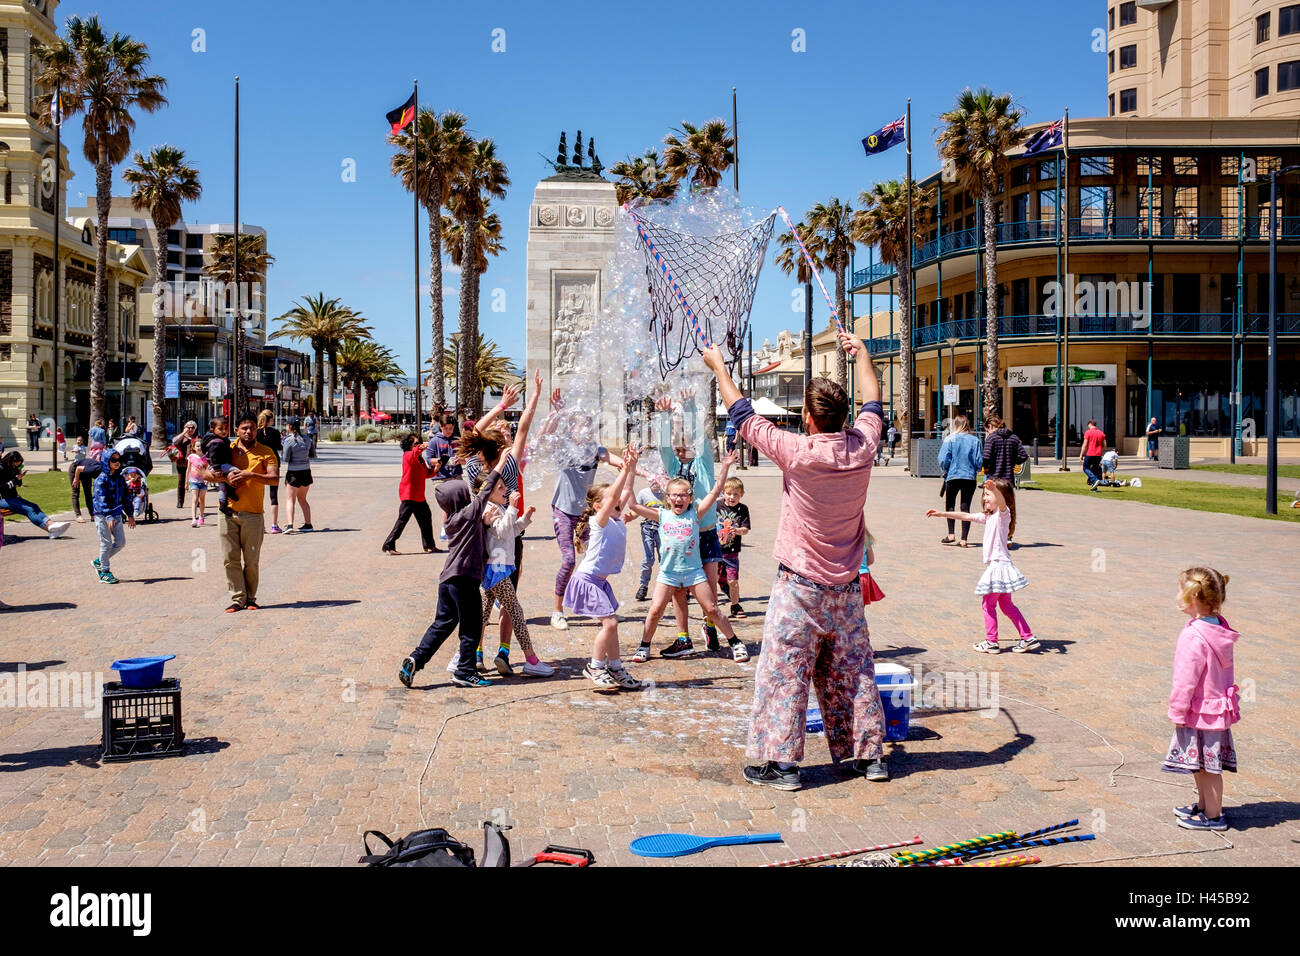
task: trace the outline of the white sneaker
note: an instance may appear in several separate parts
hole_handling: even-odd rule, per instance
[[[530,662],[526,662],[521,669],[523,674],[530,677],[548,677],[554,675],[554,668],[544,662],[539,661],[535,664]]]
[[[567,630],[569,625],[563,613],[558,611],[552,613],[550,621],[551,627],[560,630]]]
[[[51,539],[61,538],[71,524],[68,522],[52,522],[47,525],[48,536]]]
[[[454,674],[457,668],[458,662],[458,655],[453,654],[446,667],[446,672]]]

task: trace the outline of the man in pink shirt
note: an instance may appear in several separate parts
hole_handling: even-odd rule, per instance
[[[1082,437],[1081,458],[1083,469],[1087,478],[1089,485],[1095,489],[1102,476],[1100,468],[1101,458],[1105,451],[1106,441],[1105,433],[1098,428],[1095,420],[1089,420],[1087,428]]]
[[[851,769],[873,781],[889,779],[883,758],[884,723],[859,580],[867,535],[863,513],[871,468],[880,445],[883,422],[879,383],[862,339],[841,332],[840,344],[855,359],[858,381],[863,383],[866,401],[852,428],[844,428],[850,399],[837,383],[816,377],[805,388],[803,419],[808,435],[792,435],[755,413],[727,372],[722,354],[714,347],[704,351],[704,361],[718,378],[719,394],[739,435],[783,470],[782,506],[774,554],[780,565],[766,613],[762,650],[755,675],[755,691],[746,757],[757,764],[745,767],[744,777],[752,783],[789,791],[801,788],[797,764],[803,757],[809,682],[815,684],[832,759],[851,760]]]

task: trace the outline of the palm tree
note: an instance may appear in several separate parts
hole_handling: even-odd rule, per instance
[[[164,422],[166,318],[161,307],[165,300],[167,231],[181,218],[181,202],[198,200],[202,190],[197,170],[186,164],[183,150],[164,144],[153,149],[147,158],[138,152],[133,156],[134,167],[123,171],[123,179],[133,186],[131,200],[135,209],[149,212],[153,223],[155,236],[154,295],[153,415],[156,423]],[[153,443],[158,450],[166,447],[167,439],[163,429],[155,427]]]
[[[291,340],[309,342],[314,350],[313,365],[313,385],[316,414],[322,414],[327,407],[323,400],[324,388],[324,369],[326,358],[336,355],[341,343],[347,339],[367,337],[370,333],[357,314],[341,304],[338,298],[326,299],[322,291],[314,297],[306,296],[302,305],[296,305],[276,320],[282,326],[269,339],[287,338]],[[332,378],[329,394],[332,398],[334,382]]]
[[[136,108],[152,113],[168,103],[162,92],[166,82],[162,77],[144,73],[150,59],[146,45],[118,32],[108,38],[97,17],[82,18],[74,16],[67,21],[67,40],[60,38],[50,45],[38,44],[32,49],[37,63],[34,84],[42,92],[34,99],[33,112],[47,124],[54,92],[59,91],[61,110],[66,117],[83,112],[83,156],[94,165],[96,180],[96,258],[92,318],[92,340],[89,420],[105,417],[105,372],[108,344],[107,245],[113,168],[129,155],[131,133],[136,123],[131,111]],[[63,215],[56,196],[56,215]]]
[[[678,184],[662,165],[657,150],[648,150],[644,155],[617,162],[610,169],[611,174],[620,178],[615,183],[616,197],[619,204],[634,203],[638,205],[656,201],[671,201],[675,196]]]
[[[806,215],[809,230],[808,243],[815,246],[818,258],[834,272],[837,310],[846,329],[853,326],[853,317],[846,301],[847,272],[855,246],[853,224],[854,209],[848,204],[834,197],[827,203],[818,203]],[[837,347],[835,351],[836,359],[836,380],[843,388],[848,389],[848,368],[844,350]]]
[[[254,289],[264,286],[267,271],[276,259],[266,251],[265,236],[256,234],[240,234],[236,248],[235,235],[219,233],[213,236],[213,244],[205,259],[203,274],[223,284],[226,291],[226,301],[232,303],[240,318],[236,326],[235,358],[233,363],[234,383],[234,406],[237,410],[245,406],[247,388],[245,371],[246,359],[245,310],[254,306]],[[239,264],[236,270],[236,250]]]
[[[860,194],[859,200],[865,207],[854,215],[854,231],[857,241],[866,245],[879,247],[882,261],[893,264],[899,276],[898,291],[900,357],[900,395],[898,415],[905,461],[909,453],[912,406],[911,290],[908,278],[907,240],[908,228],[907,187],[895,179],[875,183],[871,189]],[[927,224],[935,202],[935,194],[912,182],[914,228]]]
[[[698,127],[683,121],[680,129],[674,130],[664,137],[664,168],[675,183],[689,178],[692,191],[719,186],[722,174],[735,163],[735,139],[727,123],[715,118]]]
[[[519,377],[519,370],[513,365],[508,357],[498,353],[498,344],[479,335],[476,351],[476,359],[472,370],[476,390],[480,396],[485,389],[498,390],[503,388]],[[455,354],[457,335],[450,337],[448,347],[444,354],[443,377],[446,382],[451,383],[458,381]],[[432,376],[434,369],[430,360],[430,372]]]
[[[510,182],[504,162],[497,158],[494,141],[490,138],[475,141],[471,158],[465,169],[452,185],[448,205],[461,227],[462,262],[475,263],[478,259],[475,246],[480,234],[480,223],[487,215],[487,206],[491,197],[504,198]],[[481,273],[472,268],[467,270],[462,267],[459,307],[459,331],[468,353],[462,364],[462,380],[457,384],[475,418],[481,414],[482,395],[480,390],[475,394],[470,376],[474,367],[478,338],[478,291]]]
[[[984,240],[984,279],[987,323],[986,354],[983,388],[984,418],[1001,413],[1001,397],[998,385],[998,337],[997,218],[994,199],[998,186],[1005,178],[1008,168],[1007,152],[1025,141],[1026,135],[1020,124],[1024,113],[1013,105],[1011,95],[994,95],[987,87],[975,91],[968,88],[959,94],[953,109],[941,115],[942,128],[936,141],[941,157],[952,162],[961,187],[979,194],[983,212]]]
[[[392,174],[400,177],[404,187],[409,191],[414,187],[415,171],[414,155],[417,134],[419,158],[418,181],[420,192],[419,201],[428,215],[431,281],[430,286],[434,366],[441,364],[444,345],[444,321],[442,255],[444,244],[442,208],[449,202],[451,184],[466,170],[473,148],[473,141],[465,132],[466,119],[462,114],[449,111],[439,115],[430,110],[421,110],[416,122],[388,140],[399,149],[392,157],[390,167]],[[433,384],[434,417],[446,407],[444,383],[438,377]]]

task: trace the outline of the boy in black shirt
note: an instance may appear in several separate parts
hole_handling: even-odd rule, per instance
[[[726,588],[730,602],[730,617],[743,619],[746,615],[739,602],[739,558],[743,537],[751,528],[749,509],[739,501],[744,495],[744,486],[739,478],[729,477],[724,485],[722,499],[717,508],[718,529],[722,556],[722,570],[725,575]]]

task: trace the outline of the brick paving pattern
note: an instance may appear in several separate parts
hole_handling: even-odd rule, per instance
[[[8,709],[0,723],[0,863],[23,865],[341,865],[355,862],[366,828],[400,835],[421,826],[418,780],[426,825],[445,827],[475,846],[483,819],[509,823],[516,854],[530,854],[549,842],[590,848],[600,864],[746,865],[923,835],[926,847],[1008,827],[1023,831],[1076,817],[1098,840],[1043,850],[1045,864],[1143,860],[1169,867],[1300,863],[1295,765],[1298,661],[1289,607],[1296,593],[1296,530],[1280,523],[1148,506],[1124,500],[1022,492],[1014,558],[1031,583],[1016,599],[1045,647],[1040,653],[986,657],[969,650],[983,632],[975,585],[981,552],[940,546],[943,524],[920,516],[937,502],[937,481],[910,479],[899,466],[876,469],[868,499],[868,524],[878,540],[875,573],[888,598],[867,612],[878,660],[998,681],[998,707],[983,715],[976,701],[918,700],[910,740],[886,746],[892,781],[871,784],[831,768],[823,737],[810,737],[800,793],[749,786],[740,776],[754,668],[717,655],[631,666],[654,687],[637,694],[597,695],[580,675],[595,624],[575,619],[568,633],[547,627],[557,552],[544,517],[551,488],[529,494],[541,514],[526,540],[522,595],[540,655],[559,669],[552,680],[500,679],[483,691],[455,688],[447,679],[448,642],[407,691],[394,675],[432,616],[442,555],[378,553],[396,512],[397,449],[354,451],[324,446],[311,496],[317,534],[269,537],[262,553],[261,611],[229,615],[215,524],[194,530],[168,500],[159,503],[164,523],[136,528],[113,566],[121,585],[99,585],[92,573],[94,525],[76,525],[58,542],[12,522],[0,560],[0,598],[26,609],[4,615],[0,679],[25,662],[29,675],[103,671],[115,658],[175,652],[167,673],[182,680],[188,754],[180,758],[100,763],[100,714],[69,707]],[[1173,649],[1183,619],[1174,606],[1177,571],[1204,562],[1232,575],[1225,615],[1242,634],[1235,663],[1246,700],[1236,733],[1242,772],[1227,779],[1225,799],[1234,828],[1222,835],[1178,830],[1169,808],[1195,798],[1189,782],[1157,770],[1171,729],[1164,713]],[[742,473],[755,526],[741,559],[747,617],[737,632],[758,652],[779,497],[780,474],[766,466]],[[634,836],[672,830],[707,835],[780,830],[785,844],[717,849],[672,861],[644,861],[627,850]],[[628,564],[614,587],[623,604],[622,647],[630,657],[644,605],[634,601],[640,535],[631,534]],[[398,547],[418,549],[418,530],[411,526]],[[670,616],[660,628],[660,646],[673,636]]]

